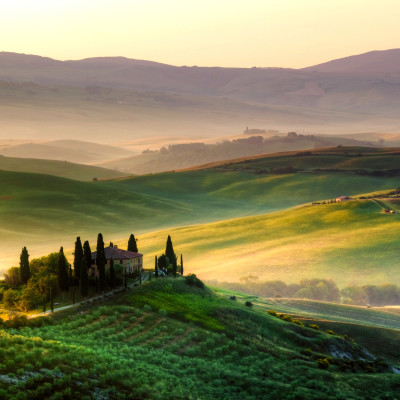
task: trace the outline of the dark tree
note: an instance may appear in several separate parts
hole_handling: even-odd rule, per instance
[[[168,258],[170,263],[174,266],[176,266],[177,260],[174,251],[171,238],[169,234],[167,240],[166,245],[165,256]]]
[[[165,269],[169,266],[170,262],[170,261],[166,255],[164,254],[158,258],[158,267],[164,269]]]
[[[114,247],[113,241],[112,243],[110,240],[109,247]]]
[[[182,253],[180,257],[181,267],[181,274],[183,277],[183,270],[184,272],[183,265],[183,258]]]
[[[106,263],[104,250],[103,250],[97,253],[97,264],[99,276],[99,288],[102,293],[106,288],[106,280],[105,265]]]
[[[99,288],[102,293],[105,290],[106,286],[106,281],[105,266],[106,262],[103,237],[101,233],[98,234],[97,245],[97,249],[96,247],[97,253],[96,262],[99,275]]]
[[[128,246],[127,250],[133,252],[137,253],[138,251],[137,244],[137,240],[136,240],[134,235],[132,234],[131,234],[128,241]]]
[[[54,301],[53,288],[50,288],[50,305],[51,313],[55,312],[54,311]]]
[[[74,276],[79,279],[80,278],[80,274],[81,262],[83,254],[83,249],[80,237],[77,237],[75,244],[74,257],[74,264],[73,262],[74,268]]]
[[[90,245],[88,241],[85,241],[83,246],[83,250],[84,256],[86,260],[86,264],[88,269],[91,267],[92,263],[92,255]]]
[[[158,270],[157,256],[155,256],[155,276],[157,279],[159,275]]]
[[[29,259],[29,255],[27,250],[26,247],[23,247],[20,257],[20,279],[22,284],[26,284],[28,281],[30,277]]]
[[[111,257],[110,264],[110,270],[109,274],[110,280],[110,285],[111,289],[115,288],[116,284],[116,278],[114,266],[114,262],[112,258]]]
[[[69,288],[69,279],[68,272],[67,261],[63,252],[63,247],[61,247],[60,250],[58,258],[57,270],[58,284],[59,289],[64,293],[64,292],[68,292]]]
[[[88,295],[89,291],[88,269],[87,264],[86,258],[84,255],[81,260],[80,277],[80,292],[82,297],[86,297]]]

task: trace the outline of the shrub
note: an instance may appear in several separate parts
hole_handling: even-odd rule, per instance
[[[245,305],[250,308],[251,307],[254,305],[249,301],[247,301],[246,300]]]
[[[319,359],[317,360],[316,361],[316,362],[319,368],[324,369],[328,369],[330,365],[328,360],[326,359]]]
[[[190,274],[186,276],[185,279],[186,284],[192,286],[196,286],[200,288],[204,288],[204,284],[200,279],[199,280],[195,274]]]
[[[315,324],[311,324],[310,326],[309,324],[309,327],[315,330],[319,331],[320,329],[320,327],[319,326]]]
[[[304,325],[302,321],[295,319],[292,320],[293,323],[303,327]]]
[[[336,335],[336,333],[332,330],[328,330],[325,332],[332,335]]]
[[[236,301],[236,296],[232,295],[234,296],[230,296],[230,299]]]
[[[146,304],[145,304],[143,308],[144,311],[146,312],[150,312],[152,309],[150,305]]]
[[[277,317],[278,317],[277,313],[273,310],[268,310],[267,313],[272,316]]]

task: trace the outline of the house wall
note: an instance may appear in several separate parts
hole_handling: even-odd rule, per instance
[[[132,259],[118,260],[114,260],[114,263],[117,263],[122,265],[127,268],[127,273],[132,273],[136,270],[142,271],[143,267],[143,263],[142,258],[144,257],[137,257]],[[89,269],[89,277],[94,277],[99,276],[97,265],[96,265],[94,260],[92,260],[93,263]],[[110,260],[106,260],[105,270],[107,275],[107,273],[110,268]]]

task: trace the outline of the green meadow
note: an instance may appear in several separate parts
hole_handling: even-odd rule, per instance
[[[26,172],[40,174],[47,174],[64,178],[81,181],[90,181],[95,178],[100,179],[107,179],[125,176],[127,174],[109,169],[63,161],[38,159],[32,158],[21,158],[0,156],[0,170],[20,172]]]
[[[288,398],[297,399],[358,400],[380,396],[384,393],[386,398],[396,398],[398,387],[398,376],[392,372],[392,365],[398,365],[385,359],[376,359],[369,349],[346,337],[313,329],[299,321],[290,322],[269,314],[255,305],[246,306],[243,299],[231,300],[207,287],[201,288],[188,285],[183,278],[174,279],[160,278],[123,294],[96,304],[88,303],[71,310],[62,311],[52,316],[29,321],[21,319],[7,322],[1,332],[0,394],[3,398],[16,399],[64,398],[79,399],[99,398],[118,399],[267,399]]]
[[[137,235],[192,224],[202,224],[239,217],[269,213],[321,199],[330,199],[343,194],[348,195],[397,188],[398,180],[394,177],[375,177],[340,174],[309,174],[259,175],[236,171],[201,170],[178,173],[167,173],[98,182],[81,182],[48,175],[0,171],[1,194],[0,199],[0,217],[2,222],[0,230],[0,267],[4,269],[17,263],[21,247],[27,246],[33,256],[39,256],[57,250],[62,244],[66,249],[71,248],[77,235],[94,242],[97,232],[102,232],[106,240],[122,239],[133,232]],[[229,242],[240,244],[237,240],[240,231],[228,238],[229,229],[247,229],[247,220],[226,223],[238,226],[217,231],[212,227],[202,227],[210,230],[204,243],[195,247],[189,257],[201,257],[203,264],[215,272],[214,262],[219,264],[231,250]],[[250,259],[257,259],[252,252],[262,242],[251,233],[248,237],[239,240],[248,244],[246,255],[240,260],[243,265]],[[157,245],[157,233],[147,236],[151,242],[151,253],[161,251],[164,246]],[[295,216],[291,210],[281,215],[276,222],[277,226],[288,217]],[[264,217],[255,217],[254,222],[258,220],[261,225]],[[213,254],[204,262],[204,253]],[[243,272],[235,272],[231,276],[240,277]],[[256,273],[265,270],[260,264]],[[199,262],[191,264],[197,271]],[[141,250],[148,251],[149,247],[142,245]],[[215,232],[220,237],[213,239]],[[218,258],[215,253],[207,253],[217,250]],[[218,243],[224,243],[221,250]]]
[[[196,272],[202,279],[224,281],[237,281],[246,276],[255,276],[260,281],[282,280],[289,283],[295,283],[306,278],[331,278],[341,287],[350,284],[365,284],[395,282],[400,280],[400,271],[398,267],[398,245],[400,234],[400,223],[399,204],[391,202],[391,206],[398,214],[384,214],[382,205],[374,200],[354,200],[340,203],[301,206],[267,214],[235,219],[214,223],[172,229],[140,236],[140,246],[145,255],[145,264],[152,265],[155,253],[159,255],[164,247],[167,234],[171,234],[176,252],[184,254],[186,272]]]

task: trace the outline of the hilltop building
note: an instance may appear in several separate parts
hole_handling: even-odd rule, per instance
[[[341,202],[345,201],[352,200],[352,198],[348,196],[341,196],[336,198],[336,202]]]
[[[122,264],[126,269],[126,273],[132,273],[137,270],[138,271],[142,271],[143,265],[143,254],[128,251],[120,249],[115,245],[111,246],[105,247],[105,255],[106,263],[105,268],[106,274],[110,267],[110,260],[113,259],[114,263]],[[93,277],[98,275],[98,269],[96,264],[97,254],[97,250],[91,254],[92,264],[89,269],[89,276]]]

